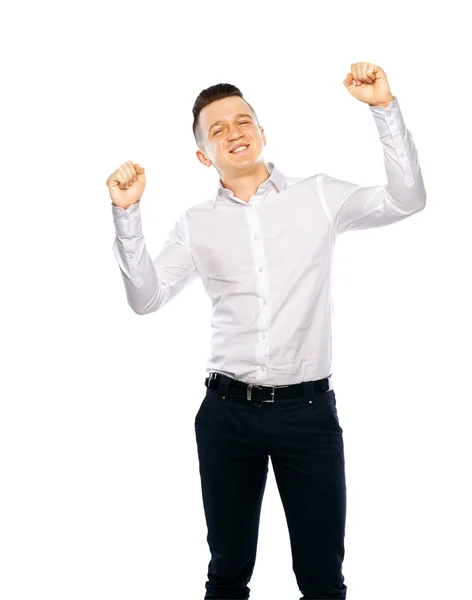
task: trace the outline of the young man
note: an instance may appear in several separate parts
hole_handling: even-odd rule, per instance
[[[336,236],[343,232],[383,226],[403,220],[425,208],[426,194],[413,138],[405,126],[397,99],[392,95],[383,69],[369,63],[355,63],[343,83],[354,98],[370,106],[384,151],[387,185],[364,187],[320,173],[306,178],[285,177],[275,165],[261,158],[267,139],[254,111],[235,86],[220,83],[203,91],[195,101],[193,130],[198,147],[197,158],[206,167],[214,166],[220,176],[215,195],[183,212],[156,258],[149,257],[141,227],[140,200],[145,187],[145,169],[129,160],[108,177],[116,234],[113,249],[121,271],[129,304],[141,316],[159,310],[193,280],[200,276],[213,305],[211,351],[207,363],[206,394],[194,419],[204,507],[211,555],[204,599],[249,598],[249,583],[255,564],[261,507],[270,457],[287,520],[295,575],[304,600],[345,599],[347,590],[342,573],[346,510],[343,432],[339,422],[331,376],[332,257]]]

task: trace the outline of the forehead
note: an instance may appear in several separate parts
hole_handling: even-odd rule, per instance
[[[202,129],[207,134],[209,129],[216,121],[232,120],[238,113],[248,113],[252,118],[252,112],[250,108],[244,100],[238,96],[233,96],[215,101],[203,108],[200,114],[200,121]]]

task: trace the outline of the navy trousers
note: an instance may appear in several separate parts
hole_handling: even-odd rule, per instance
[[[269,455],[285,513],[292,553],[292,566],[303,600],[345,600],[347,590],[342,572],[346,515],[346,491],[343,432],[338,419],[334,389],[316,394],[310,382],[303,382],[303,395],[299,397],[276,399],[274,403],[247,400],[227,394],[230,378],[224,376],[217,391],[208,389],[195,417],[195,427],[204,510],[208,532],[207,536],[211,557],[208,567],[205,600],[249,599],[249,584],[255,565],[261,508],[267,477]]]

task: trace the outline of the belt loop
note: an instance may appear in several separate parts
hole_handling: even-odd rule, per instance
[[[221,398],[225,399],[228,397],[229,387],[229,385],[232,379],[225,375],[222,375],[220,379],[219,387],[218,388],[218,393],[223,397]]]
[[[304,395],[310,404],[313,402],[314,398],[314,389],[312,380],[307,382],[305,381],[303,382],[302,382],[304,389]]]

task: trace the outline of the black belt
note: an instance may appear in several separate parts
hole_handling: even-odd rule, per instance
[[[276,398],[284,398],[299,397],[304,395],[304,387],[302,383],[286,385],[271,385],[247,383],[232,378],[217,372],[210,372],[208,377],[205,380],[205,386],[214,391],[218,391],[221,380],[225,378],[230,380],[228,388],[228,394],[251,401],[256,400],[266,402],[274,402]],[[318,380],[309,381],[313,385],[314,393],[323,393],[331,389],[331,374],[328,377]]]

